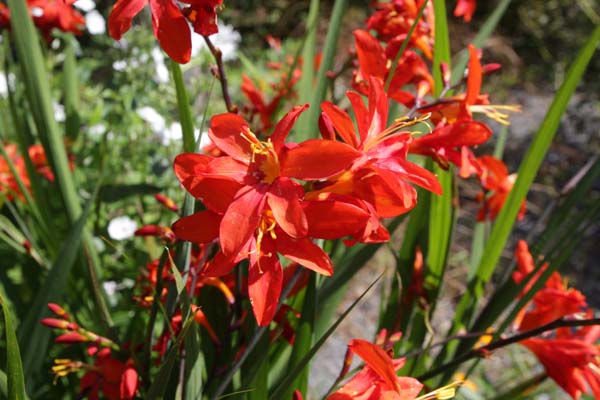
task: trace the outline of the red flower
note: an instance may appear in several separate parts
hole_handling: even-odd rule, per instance
[[[52,29],[56,28],[64,32],[71,32],[78,35],[82,33],[81,29],[85,24],[85,18],[72,7],[75,0],[28,0],[28,5],[35,25],[39,28],[43,35],[47,40],[51,40],[51,33]]]
[[[10,11],[9,9],[4,3],[0,3],[0,29],[3,28],[8,27],[10,24]]]
[[[416,204],[416,191],[408,182],[414,183],[437,194],[441,194],[441,188],[437,179],[432,173],[410,162],[406,158],[409,146],[413,139],[409,132],[401,132],[402,128],[409,126],[414,122],[400,119],[386,129],[388,114],[388,103],[381,80],[372,77],[369,86],[368,109],[358,93],[348,92],[348,97],[353,107],[357,120],[358,134],[349,115],[331,102],[322,103],[321,131],[325,137],[335,138],[336,134],[345,142],[361,153],[361,157],[354,160],[349,170],[338,176],[330,179],[330,185],[323,187],[319,192],[330,192],[340,194],[351,194],[373,205],[379,217],[393,217],[408,211]]]
[[[302,186],[290,178],[309,180],[325,179],[343,171],[360,153],[344,143],[321,140],[311,140],[295,145],[284,145],[284,141],[299,115],[307,106],[293,108],[276,126],[273,133],[266,142],[260,141],[250,130],[243,118],[234,114],[221,114],[212,119],[209,134],[213,143],[228,156],[216,158],[195,154],[184,154],[177,157],[175,167],[177,176],[189,192],[202,200],[209,209],[179,220],[172,226],[177,237],[197,243],[209,243],[218,237],[221,249],[213,261],[213,276],[225,274],[240,260],[250,257],[248,284],[249,294],[257,320],[262,326],[272,319],[281,289],[282,271],[277,253],[320,273],[329,275],[333,272],[329,257],[308,236],[308,222],[301,203],[304,195]]]
[[[397,38],[389,42],[385,50],[381,45],[378,40],[366,31],[356,30],[354,32],[359,68],[354,72],[353,87],[362,94],[368,95],[370,82],[372,77],[380,79],[382,82],[386,82],[391,71],[392,64],[400,48],[402,41]],[[387,92],[388,97],[411,108],[415,103],[433,89],[433,80],[425,63],[415,52],[408,50],[401,56]],[[417,99],[410,93],[401,89],[408,84],[415,84],[417,88]]]
[[[6,196],[9,201],[16,197],[21,200],[24,198],[16,179],[13,175],[9,165],[8,161],[1,157],[0,158],[0,195]],[[13,144],[4,144],[4,148],[8,156],[14,165],[17,173],[27,189],[29,189],[30,181],[26,171],[25,160],[17,154],[17,146]]]
[[[110,353],[110,349],[106,348],[98,351],[94,364],[94,368],[89,370],[82,378],[80,384],[80,393],[85,395],[91,400],[95,400],[99,399],[99,393],[102,392],[105,398],[111,400],[130,399],[134,398],[137,391],[138,381],[138,374],[134,367],[132,359],[124,362],[112,357]]]
[[[398,377],[395,372],[404,365],[404,359],[392,359],[383,349],[367,341],[355,339],[350,342],[348,346],[349,350],[360,357],[366,364],[361,371],[336,392],[327,398],[330,400],[376,400],[380,399],[413,400],[417,398],[423,386],[420,382],[413,378],[407,377]]]
[[[462,16],[465,22],[470,22],[475,11],[476,7],[476,0],[458,0],[454,11],[454,15],[458,17]]]
[[[374,4],[376,11],[367,21],[367,29],[376,31],[379,39],[386,42],[393,40],[399,40],[404,41],[416,18],[424,0],[393,0],[389,2],[379,2]],[[418,22],[416,28],[411,37],[409,45],[419,48],[427,58],[432,58],[433,30],[434,23],[433,18],[433,5],[430,1],[426,6],[423,19]]]
[[[216,8],[221,6],[224,0],[182,0],[183,3],[191,4],[183,12],[192,23],[194,27],[194,31],[204,36],[208,36],[218,32]]]
[[[191,33],[186,19],[179,8],[173,0],[118,0],[113,7],[108,19],[108,28],[110,36],[116,40],[120,40],[123,34],[129,30],[131,26],[133,18],[144,8],[146,4],[150,4],[152,17],[152,22],[155,36],[158,40],[161,47],[172,59],[179,63],[187,63],[191,55]]]
[[[519,342],[533,352],[543,365],[548,375],[575,400],[579,399],[582,393],[591,393],[596,398],[600,398],[600,350],[595,343],[600,335],[600,326],[593,326],[574,332],[559,332],[556,338],[549,339],[539,338],[532,338]]]
[[[480,193],[478,196],[482,206],[478,213],[477,218],[480,222],[486,219],[494,220],[501,210],[513,187],[516,178],[516,174],[509,175],[506,165],[502,161],[490,156],[483,156],[477,159],[481,168],[480,179],[481,185],[485,193]],[[524,217],[526,210],[526,201],[523,201],[517,218],[520,220]]]

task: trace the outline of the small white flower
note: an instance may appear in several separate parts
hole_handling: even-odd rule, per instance
[[[108,229],[108,234],[111,239],[116,240],[124,240],[133,237],[134,233],[137,228],[137,224],[134,220],[127,216],[122,216],[113,219],[109,222]]]
[[[164,58],[162,51],[158,47],[154,47],[151,53],[153,59],[156,67],[156,73],[157,81],[161,83],[165,83],[169,82],[169,73],[168,69],[165,65]]]
[[[106,31],[106,23],[104,18],[98,11],[94,10],[89,12],[85,15],[86,27],[89,33],[93,35],[104,34]]]
[[[73,5],[81,10],[85,12],[89,12],[95,9],[95,4],[93,0],[77,0]]]
[[[64,122],[66,118],[66,114],[64,106],[62,104],[54,103],[53,104],[54,114],[56,121],[60,122]]]
[[[137,110],[137,114],[144,120],[149,123],[153,131],[157,134],[161,134],[165,131],[166,127],[165,119],[152,107],[143,107]]]
[[[128,64],[127,61],[123,60],[118,60],[114,62],[113,61],[112,67],[113,65],[113,69],[120,72],[125,70]]]
[[[229,61],[237,59],[237,50],[241,41],[241,34],[234,29],[232,25],[218,24],[219,33],[209,36],[214,45],[221,50],[223,61]],[[192,38],[192,57],[196,55],[201,51],[205,50],[208,51],[207,47],[202,36],[193,33]]]

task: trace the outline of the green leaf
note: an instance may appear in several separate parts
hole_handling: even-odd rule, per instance
[[[195,142],[192,112],[187,91],[185,85],[180,65],[171,59],[169,61],[171,69],[171,72],[175,86],[177,97],[177,101],[180,123],[181,123],[183,138],[183,148],[184,152],[194,152],[195,148]]]
[[[299,92],[299,103],[303,104],[310,101],[313,92],[314,76],[314,67],[313,63],[316,53],[316,26],[318,21],[320,2],[319,0],[311,0],[308,15],[306,21],[307,32],[306,33],[302,50],[302,58],[304,62],[302,66],[302,74],[299,84],[298,82]]]
[[[79,112],[80,105],[78,91],[77,68],[73,42],[76,40],[71,34],[66,34],[62,37],[65,43],[63,70],[63,81],[65,97],[65,111],[66,115],[65,126],[65,133],[71,140],[75,140],[79,135],[81,124]]]
[[[4,323],[6,339],[7,355],[7,377],[6,375],[8,398],[10,399],[23,400],[27,398],[25,390],[23,367],[20,354],[19,347],[16,336],[10,311],[1,295],[0,300],[4,317]]]
[[[132,196],[140,196],[154,194],[159,192],[162,190],[160,187],[153,185],[141,183],[142,184],[108,184],[101,187],[99,195],[99,200],[105,203],[111,203],[119,201]]]
[[[433,5],[435,17],[435,23],[434,27],[435,37],[434,50],[433,65],[434,91],[434,96],[439,96],[443,90],[443,79],[440,65],[445,62],[450,68],[450,59],[451,59],[449,38],[447,22],[446,4],[446,0],[433,0]]]
[[[280,396],[293,385],[292,384],[296,378],[300,375],[317,352],[345,318],[365,296],[376,283],[380,280],[383,275],[381,275],[376,279],[375,279],[355,301],[349,306],[331,326],[319,339],[314,345],[299,362],[293,370],[289,371],[274,389],[269,399],[279,399],[284,397]]]
[[[314,335],[315,316],[317,307],[316,278],[316,274],[311,273],[304,297],[304,301],[300,320],[296,330],[295,340],[287,370],[292,370],[301,363],[304,357],[310,350],[313,343]],[[282,398],[292,398],[294,390],[298,390],[305,396],[308,387],[309,369],[309,363],[307,362],[304,367],[293,382],[288,387]]]
[[[318,120],[320,113],[320,104],[324,100],[326,93],[328,81],[327,72],[333,68],[333,64],[337,49],[337,44],[342,24],[343,17],[348,6],[348,0],[335,0],[323,51],[321,62],[316,78],[316,84],[312,91],[312,96],[310,102],[310,107],[307,112],[302,115],[298,121],[295,139],[299,142],[307,139],[316,137],[318,133]],[[312,64],[312,60],[304,60],[306,64]]]

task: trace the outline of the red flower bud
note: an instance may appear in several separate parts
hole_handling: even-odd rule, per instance
[[[87,337],[79,333],[75,332],[71,332],[59,336],[55,339],[55,343],[61,343],[65,344],[74,343],[88,342],[89,340]]]
[[[70,316],[69,315],[62,307],[57,304],[53,303],[48,303],[48,307],[51,311],[53,313],[57,316],[58,316],[66,320],[70,320]]]
[[[157,201],[172,211],[177,212],[180,210],[173,200],[164,195],[160,194],[155,194],[154,196]]]
[[[78,325],[76,323],[70,322],[66,320],[53,318],[45,318],[40,321],[40,322],[47,327],[73,331],[78,329]]]
[[[176,240],[175,235],[170,228],[156,225],[147,225],[140,228],[134,232],[134,236],[154,236],[159,237],[163,240],[168,243],[172,243]]]

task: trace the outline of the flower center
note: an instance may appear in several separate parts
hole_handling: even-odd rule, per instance
[[[249,142],[251,151],[252,152],[250,161],[251,167],[254,170],[252,174],[254,176],[263,183],[272,183],[276,178],[280,176],[280,166],[277,153],[269,139],[266,141],[261,141],[246,127],[241,133],[242,138]]]

